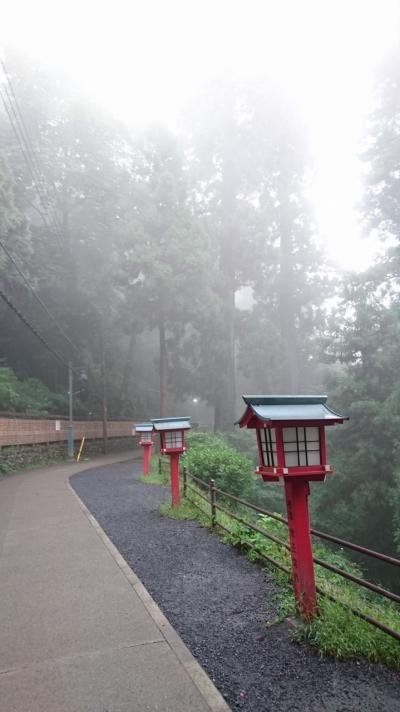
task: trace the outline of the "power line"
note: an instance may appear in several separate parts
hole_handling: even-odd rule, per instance
[[[4,60],[1,60],[1,64],[6,81],[5,89],[12,112],[16,118],[23,141],[28,151],[39,186],[44,194],[44,198],[43,202],[46,209],[50,208],[56,226],[60,228],[59,220],[49,196],[48,188],[42,177],[42,172],[34,150],[32,140],[21,110],[19,104],[13,85],[11,78],[6,68]]]
[[[10,106],[10,102],[5,98],[6,94],[0,88],[0,95],[12,129],[19,145],[24,159],[30,173],[34,189],[39,199],[39,205],[36,206],[43,223],[47,229],[55,234],[58,244],[62,249],[62,244],[61,237],[57,229],[50,223],[52,222],[48,212],[48,205],[46,197],[42,195],[41,177],[36,175],[36,169],[32,163],[28,148],[21,134],[21,130],[17,121],[13,117],[14,112]]]
[[[25,325],[54,357],[67,369],[70,367],[69,363],[63,359],[63,358],[47,341],[40,333],[29,321],[24,315],[14,304],[10,298],[5,294],[0,287],[0,296],[3,300]],[[70,368],[77,378],[81,378],[82,373],[74,368]],[[90,367],[87,367],[87,371],[91,374],[95,381],[97,380],[97,376]],[[102,403],[102,398],[95,390],[92,394]],[[159,393],[159,390],[146,385],[146,390],[150,390]]]
[[[30,135],[21,111],[11,79],[5,67],[4,61],[1,61],[4,76],[6,81],[2,89],[0,87],[0,93],[2,101],[13,131],[20,146],[22,154],[30,172],[35,190],[39,198],[39,202],[42,209],[38,211],[44,223],[47,228],[54,232],[60,247],[62,247],[62,228],[49,193],[48,188],[42,177],[42,172],[35,153]]]
[[[3,300],[9,307],[19,318],[46,348],[50,352],[68,369],[68,364],[54,348],[50,346],[47,341],[39,332],[29,321],[14,304],[9,297],[5,294],[0,287],[0,296]],[[74,373],[78,375],[78,371]]]
[[[69,336],[65,333],[59,324],[57,320],[37,293],[25,275],[4,243],[0,239],[0,245],[22,278],[25,284],[30,291],[33,295],[36,300],[44,310],[48,316],[53,322],[56,326],[61,335],[65,338],[76,353],[80,353],[80,351],[76,345],[72,341]]]
[[[39,211],[46,228],[55,229],[56,236],[60,244],[59,224],[58,218],[53,208],[46,186],[42,180],[41,173],[29,133],[25,122],[10,78],[3,60],[0,61],[6,81],[3,93],[0,87],[0,94],[13,131],[16,137],[29,170],[41,204],[45,212]],[[22,278],[27,287],[63,336],[77,354],[79,350],[61,327],[56,319],[30,283],[5,245],[0,240],[0,245]],[[48,211],[49,207],[53,212],[50,216]],[[53,226],[48,224],[49,219],[53,222]]]
[[[14,304],[7,294],[5,294],[0,287],[0,296],[8,306],[45,347],[59,362],[61,362],[66,369],[70,369],[70,364],[66,361],[63,358],[47,341],[22,313]],[[81,378],[82,373],[71,366],[71,370],[77,378]],[[93,394],[101,403],[102,400],[98,393],[95,390]],[[92,372],[90,368],[88,373]]]
[[[0,89],[0,94],[4,108],[6,112],[10,122],[11,127],[18,142],[20,146],[21,151],[25,161],[30,171],[34,185],[36,182],[30,162],[29,157],[26,152],[24,145],[14,121],[12,115],[9,105],[5,97],[5,93]],[[37,208],[40,215],[45,226],[49,229],[48,221],[46,215],[42,211],[42,206]]]
[[[43,179],[43,173],[38,162],[29,132],[18,102],[11,78],[7,71],[4,60],[0,60],[4,76],[6,80],[3,89],[0,85],[0,96],[12,128],[33,181],[33,186],[39,198],[39,203],[41,207],[38,211],[47,229],[52,230],[62,250],[63,230],[53,202],[49,194],[48,185]],[[78,354],[79,350],[61,328],[57,321],[37,294],[4,245],[0,242],[2,247],[14,265],[29,289],[55,324],[60,332]],[[13,304],[9,298],[0,289],[0,296],[52,354],[66,366],[69,366],[60,355],[56,352]],[[53,190],[57,190],[53,184]],[[79,375],[75,370],[75,375]]]

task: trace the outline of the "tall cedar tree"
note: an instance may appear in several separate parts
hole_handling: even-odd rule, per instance
[[[337,473],[327,487],[327,493],[315,508],[319,521],[339,533],[369,547],[394,554],[399,541],[400,512],[400,437],[399,381],[400,327],[399,294],[400,260],[400,44],[388,56],[379,73],[377,85],[377,107],[371,118],[365,155],[367,171],[364,211],[366,229],[378,231],[382,239],[390,239],[384,256],[364,274],[348,276],[345,282],[343,300],[336,313],[328,337],[331,356],[344,366],[329,384],[338,406],[348,411],[351,417],[350,423],[340,438],[340,445],[334,439]],[[386,572],[372,566],[372,572],[385,581]]]

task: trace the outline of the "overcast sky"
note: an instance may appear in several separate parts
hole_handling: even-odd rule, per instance
[[[362,165],[359,158],[365,119],[373,104],[373,79],[375,69],[399,30],[400,3],[396,0],[197,0],[140,0],[79,0],[3,0],[1,16],[1,43],[16,47],[52,68],[61,69],[90,97],[127,122],[140,126],[154,120],[167,122],[172,128],[178,123],[179,114],[199,86],[211,78],[225,73],[270,74],[296,99],[309,129],[315,164],[310,190],[317,214],[321,235],[331,256],[344,268],[365,268],[372,259],[376,244],[372,238],[362,238],[356,207],[362,193]]]

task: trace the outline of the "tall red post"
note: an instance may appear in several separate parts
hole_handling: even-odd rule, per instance
[[[180,504],[180,492],[179,469],[179,453],[170,453],[170,476],[171,490],[172,506],[177,508]]]
[[[257,471],[266,482],[284,481],[292,565],[292,575],[295,600],[297,609],[304,621],[311,621],[317,614],[317,601],[308,506],[309,488],[309,481],[323,482],[327,476],[332,474],[332,467],[328,464],[325,439],[325,427],[343,423],[348,417],[335,412],[326,403],[327,395],[255,395],[242,397],[246,404],[246,411],[238,422],[240,427],[255,428],[257,433],[259,464]]]
[[[297,608],[303,620],[309,621],[317,614],[317,606],[315,582],[308,504],[308,498],[310,490],[308,480],[300,478],[285,478],[285,490],[292,563],[292,574],[295,599]]]
[[[150,442],[142,445],[143,449],[143,472],[144,476],[145,476],[149,475],[150,471],[150,466],[152,447],[152,443]]]

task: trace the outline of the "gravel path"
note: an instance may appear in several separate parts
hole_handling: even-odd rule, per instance
[[[265,626],[276,621],[275,585],[257,566],[194,522],[167,519],[158,514],[158,505],[168,497],[168,491],[161,487],[145,485],[136,480],[141,466],[137,463],[121,463],[116,465],[93,469],[73,476],[70,483],[140,579],[234,710],[249,712],[400,712],[400,674],[381,666],[374,666],[363,663],[341,663],[330,660],[320,660],[310,648],[291,643],[289,627],[284,623]]]

